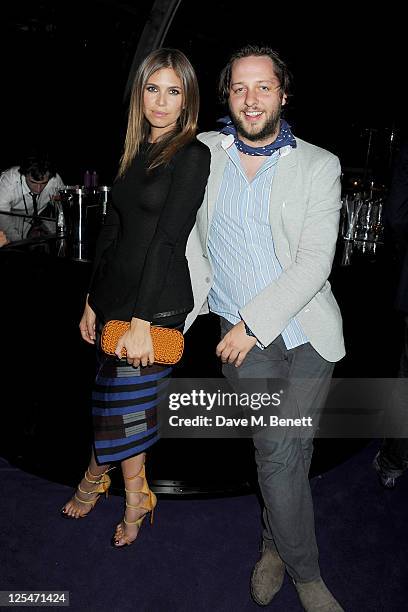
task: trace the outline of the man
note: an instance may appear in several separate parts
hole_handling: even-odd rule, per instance
[[[338,159],[328,152],[294,137],[280,113],[287,101],[289,81],[288,69],[273,49],[248,46],[234,54],[221,74],[220,91],[229,106],[231,117],[223,131],[200,134],[199,138],[209,146],[212,155],[211,170],[203,205],[199,211],[196,225],[190,237],[187,250],[196,306],[186,321],[186,329],[206,306],[220,316],[222,339],[215,350],[223,363],[223,373],[235,387],[238,380],[259,378],[260,390],[268,378],[286,379],[295,398],[291,409],[316,421],[327,394],[334,363],[344,356],[341,315],[328,283],[337,238],[340,206],[340,168]],[[262,555],[255,567],[251,579],[251,594],[258,604],[267,605],[281,587],[286,569],[293,579],[304,609],[310,611],[337,611],[342,610],[320,577],[312,501],[308,477],[312,453],[312,439],[302,439],[282,432],[277,436],[269,427],[253,436],[259,481],[265,507]]]
[[[399,253],[402,263],[395,307],[404,317],[404,339],[400,359],[400,365],[398,375],[400,379],[408,379],[408,141],[405,141],[402,146],[396,163],[392,179],[390,192],[385,206],[386,221],[391,231],[391,235]],[[394,489],[398,478],[408,469],[408,438],[407,385],[405,380],[401,380],[399,384],[395,385],[393,399],[393,414],[400,437],[396,438],[385,438],[380,450],[374,458],[373,465],[378,474],[379,480],[382,486],[387,489]]]
[[[23,215],[41,215],[52,199],[64,185],[53,164],[46,155],[31,155],[23,159],[20,166],[11,167],[0,175],[0,228],[5,236],[5,240],[12,242],[26,238],[33,225],[32,219]],[[21,216],[11,216],[3,213],[16,213]]]

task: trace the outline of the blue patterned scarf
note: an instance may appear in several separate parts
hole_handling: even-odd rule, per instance
[[[285,120],[281,119],[280,126],[280,130],[278,135],[274,142],[263,147],[253,147],[245,143],[239,139],[236,128],[230,116],[228,115],[218,120],[219,123],[224,123],[225,127],[219,132],[227,135],[232,134],[234,137],[235,144],[238,150],[245,154],[253,156],[271,156],[276,150],[288,145],[294,148],[297,146],[295,137],[294,137],[288,124]]]

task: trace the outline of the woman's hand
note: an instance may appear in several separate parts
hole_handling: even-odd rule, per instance
[[[85,306],[83,314],[79,324],[82,339],[91,344],[95,344],[95,327],[96,317],[95,313],[89,305],[88,302],[88,297],[87,297]]]
[[[154,362],[154,353],[150,330],[150,322],[136,318],[132,318],[129,330],[120,338],[116,348],[115,353],[120,359],[123,347],[127,353],[127,362],[134,367],[152,365]]]

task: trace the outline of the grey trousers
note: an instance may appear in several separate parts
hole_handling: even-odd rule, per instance
[[[301,436],[296,436],[293,429],[266,427],[254,433],[253,437],[259,484],[264,503],[263,517],[264,521],[263,541],[265,546],[275,548],[287,567],[288,574],[297,582],[306,582],[319,578],[318,552],[315,534],[313,505],[308,476],[313,450],[313,432],[306,438],[304,431]],[[256,382],[258,392],[269,391],[268,379],[280,379],[286,381],[288,389],[281,416],[312,417],[315,430],[329,390],[334,364],[323,359],[309,343],[287,350],[281,335],[273,343],[263,350],[255,346],[248,354],[242,365],[238,368],[230,364],[223,364],[223,373],[233,388],[241,387],[242,379],[261,379]],[[221,317],[221,330],[222,338],[233,325]]]

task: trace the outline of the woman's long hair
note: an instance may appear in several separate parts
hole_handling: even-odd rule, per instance
[[[146,57],[137,70],[131,93],[127,129],[123,154],[120,161],[118,176],[122,177],[139,151],[142,143],[147,140],[150,130],[150,125],[144,116],[143,107],[143,99],[145,87],[153,73],[164,68],[172,68],[181,80],[183,101],[181,114],[174,129],[160,139],[151,154],[148,165],[149,170],[159,166],[168,164],[176,152],[183,146],[194,138],[196,132],[199,107],[199,92],[196,74],[191,64],[185,55],[178,49],[162,48],[152,52]]]

